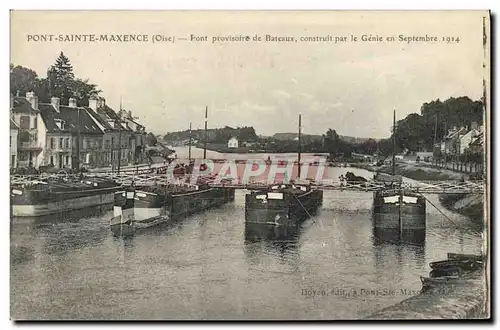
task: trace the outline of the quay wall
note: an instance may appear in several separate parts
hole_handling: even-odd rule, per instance
[[[477,274],[474,278],[464,280],[459,283],[453,284],[442,285],[411,297],[399,303],[381,310],[364,318],[368,320],[404,320],[427,319],[486,319],[490,318],[490,298],[487,287],[485,272]]]

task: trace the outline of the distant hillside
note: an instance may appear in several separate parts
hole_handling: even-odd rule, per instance
[[[360,144],[369,140],[369,138],[365,138],[346,136],[339,135],[340,139],[349,143]],[[277,133],[272,136],[272,138],[279,140],[291,140],[295,139],[298,135],[298,133]],[[302,134],[303,139],[318,140],[323,140],[323,135]],[[372,139],[376,141],[381,140],[379,139]]]
[[[216,128],[208,129],[206,133],[207,143],[219,143],[226,144],[229,139],[233,137],[237,138],[241,141],[257,141],[258,138],[253,127],[240,127],[234,128],[227,126],[221,128]],[[190,133],[187,129],[182,131],[168,133],[163,136],[163,140],[167,142],[184,141],[189,140]],[[191,139],[199,141],[205,139],[205,132],[203,129],[191,130]]]

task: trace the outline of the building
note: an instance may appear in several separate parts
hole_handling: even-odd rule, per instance
[[[440,149],[441,154],[459,154],[460,147],[459,140],[461,136],[465,135],[468,131],[468,129],[464,127],[456,128],[458,127],[454,127],[448,130],[448,133],[444,136],[442,141],[439,143]]]
[[[231,140],[230,138],[227,144],[228,148],[238,148],[238,139],[235,137],[231,137]]]
[[[469,152],[472,154],[479,154],[484,152],[484,126],[479,126],[476,130],[475,135],[473,135],[471,139],[471,143],[469,145]]]
[[[10,164],[10,168],[17,168],[18,146],[18,137],[19,127],[11,118],[10,123],[10,156],[9,160]]]
[[[119,114],[121,119],[121,123],[125,123],[126,127],[130,128],[132,132],[130,141],[130,145],[131,157],[134,164],[142,163],[147,159],[144,153],[147,142],[147,135],[145,131],[145,127],[137,122],[137,118],[133,117],[131,111],[121,110]]]
[[[17,166],[23,168],[32,167],[37,168],[42,164],[46,138],[46,131],[41,118],[38,101],[38,97],[32,92],[28,92],[25,97],[16,96],[16,97],[11,96],[11,118],[19,128],[18,133],[18,137],[19,141],[17,149]]]
[[[82,107],[78,107],[75,98],[70,98],[67,106],[60,105],[60,99],[56,97],[51,97],[51,103],[40,103],[41,114],[46,131],[46,146],[43,159],[43,164],[49,165],[59,168],[76,168],[78,158],[80,167],[93,167],[98,166],[101,156],[101,148],[104,131],[96,124],[86,109]],[[79,148],[76,146],[79,142]]]
[[[132,156],[131,146],[136,143],[130,140],[134,139],[132,129],[124,123],[116,112],[106,104],[105,99],[94,99],[89,99],[89,106],[87,109],[96,125],[100,126],[104,133],[102,143],[101,150],[103,154],[102,161],[100,162],[100,166],[110,166],[115,169],[119,166],[131,164]],[[119,162],[119,157],[121,158],[120,163]]]

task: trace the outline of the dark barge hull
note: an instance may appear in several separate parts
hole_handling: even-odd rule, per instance
[[[189,192],[172,194],[158,194],[145,192],[136,188],[133,202],[125,198],[130,191],[120,192],[115,195],[115,217],[111,220],[110,227],[113,233],[120,235],[133,234],[139,230],[149,228],[166,223],[213,208],[223,205],[234,200],[235,194],[235,189],[231,188],[212,188]],[[116,215],[118,210],[121,215]]]
[[[385,192],[375,192],[374,195],[373,217],[374,221],[374,228],[378,229],[387,230],[409,231],[416,230],[425,230],[426,226],[426,202],[424,198],[420,196],[414,196],[406,194],[405,193],[404,198],[409,198],[416,199],[415,203],[398,202],[392,203],[388,203],[384,202]]]
[[[119,188],[116,184],[110,183],[89,187],[90,185],[86,187],[74,187],[51,189],[50,182],[45,189],[16,187],[11,187],[11,202],[12,216],[17,217],[36,217],[69,212],[91,207],[104,206],[108,206],[111,210],[115,199],[114,198],[115,193]]]
[[[315,214],[319,206],[322,204],[323,194],[323,190],[310,190],[302,194],[296,194],[284,192],[268,192],[264,191],[258,192],[253,192],[245,195],[245,219],[247,224],[262,224],[278,226],[295,226],[306,219],[310,216]]]

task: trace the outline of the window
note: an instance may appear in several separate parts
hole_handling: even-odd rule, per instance
[[[60,138],[59,148],[63,149],[61,148],[63,148],[63,143],[64,139],[62,138]]]
[[[54,149],[55,147],[55,139],[52,137],[50,141],[51,141],[50,145],[51,149]]]
[[[66,165],[69,165],[69,156],[65,156],[65,159]]]
[[[50,164],[53,165],[54,165],[54,156],[50,156]]]
[[[34,126],[33,124],[35,130],[36,128],[37,130],[37,117],[34,117]]]
[[[66,138],[65,143],[65,147],[68,148],[69,148],[69,138]]]
[[[19,125],[21,129],[29,129],[30,127],[30,117],[28,116],[21,116],[20,119],[20,125]]]
[[[10,147],[12,147],[12,136],[10,136]]]

